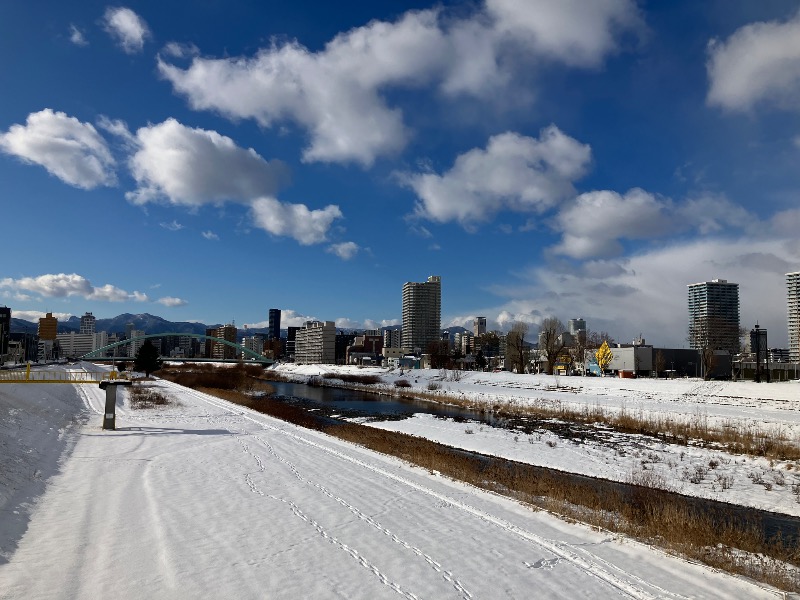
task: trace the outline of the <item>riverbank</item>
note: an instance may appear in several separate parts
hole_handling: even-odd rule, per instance
[[[649,423],[692,426],[695,434],[738,431],[751,435],[754,450],[765,450],[777,440],[797,450],[800,427],[800,385],[796,382],[769,384],[746,382],[705,382],[701,380],[668,380],[565,377],[503,373],[459,373],[425,370],[398,372],[384,369],[313,365],[281,365],[270,371],[284,378],[304,382],[316,376],[320,385],[333,385],[398,395],[411,395],[485,411],[505,427],[492,427],[478,422],[438,419],[422,414],[403,420],[379,421],[368,419],[359,420],[373,427],[410,434],[466,450],[488,454],[538,466],[651,487],[796,516],[800,515],[800,464],[799,460],[729,451],[724,445],[688,435],[678,443],[658,431],[640,432],[635,424]],[[380,383],[363,385],[322,377],[326,374],[371,375]],[[613,428],[595,417],[599,415],[627,417],[628,428]],[[411,387],[396,388],[397,380],[406,380]],[[569,419],[569,415],[583,415],[583,420]]]

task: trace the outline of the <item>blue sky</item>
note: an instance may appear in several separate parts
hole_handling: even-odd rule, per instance
[[[512,0],[473,2],[272,2],[208,1],[198,2],[65,3],[53,2],[4,3],[0,10],[0,171],[4,258],[0,272],[0,299],[20,318],[34,319],[47,310],[64,317],[90,311],[99,317],[146,312],[177,320],[262,325],[271,307],[284,309],[283,327],[312,317],[351,327],[399,324],[401,284],[441,275],[443,326],[465,324],[486,315],[491,328],[506,329],[516,319],[536,325],[545,317],[584,317],[590,327],[627,342],[640,334],[653,343],[680,347],[686,345],[686,284],[718,278],[740,283],[742,325],[768,327],[772,345],[786,345],[785,272],[800,270],[800,168],[800,5],[796,2],[675,2]]]

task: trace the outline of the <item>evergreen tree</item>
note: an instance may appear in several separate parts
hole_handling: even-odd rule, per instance
[[[147,378],[153,372],[159,370],[162,364],[159,358],[160,352],[152,343],[148,338],[139,349],[136,355],[134,365],[134,369],[138,371],[144,371]]]

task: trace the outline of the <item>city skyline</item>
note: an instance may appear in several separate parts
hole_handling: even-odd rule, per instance
[[[265,9],[258,2],[194,5],[177,21],[171,8],[138,1],[119,6],[91,1],[72,6],[50,1],[3,6],[0,42],[7,58],[0,76],[5,94],[0,113],[0,173],[7,259],[0,273],[0,302],[31,322],[44,314],[107,317],[127,312],[158,314],[169,320],[266,326],[270,306],[282,309],[282,329],[311,320],[333,320],[339,328],[370,328],[401,323],[400,285],[442,275],[442,326],[472,327],[475,317],[487,317],[487,328],[506,330],[515,319],[536,325],[548,316],[586,318],[588,329],[608,331],[620,342],[642,336],[672,347],[687,346],[686,284],[722,278],[739,284],[742,327],[769,328],[771,345],[788,346],[785,273],[800,271],[800,209],[797,204],[800,150],[800,55],[793,40],[800,36],[797,2],[677,2],[659,6],[626,0],[592,5],[545,1],[326,3],[302,1]]]

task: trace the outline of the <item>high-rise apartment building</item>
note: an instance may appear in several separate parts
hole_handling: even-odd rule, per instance
[[[336,364],[336,330],[334,321],[308,321],[296,332],[295,345],[295,363],[314,364]]]
[[[568,321],[568,332],[574,336],[579,336],[578,331],[586,331],[586,320],[582,318],[573,318]]]
[[[487,329],[487,321],[486,317],[476,317],[473,321],[473,335],[477,337],[486,333]]]
[[[58,323],[57,318],[53,317],[52,313],[48,312],[45,317],[39,318],[38,329],[38,336],[40,340],[56,340],[57,335]]]
[[[406,282],[402,289],[402,346],[413,351],[426,352],[429,344],[440,340],[441,320],[441,276],[429,276],[426,282],[419,283],[413,282]]]
[[[386,329],[383,333],[383,348],[400,348],[402,343],[402,331],[399,329]]]
[[[739,353],[739,334],[740,324],[738,284],[722,279],[715,279],[709,282],[688,284],[689,341],[691,348],[698,350],[708,348],[714,350],[722,350],[734,353]]]
[[[281,310],[272,308],[268,312],[268,339],[280,339],[281,337],[280,327],[281,321]]]
[[[210,358],[217,359],[236,359],[236,351],[235,347],[229,345],[221,342],[212,341],[211,347]],[[227,324],[213,330],[213,337],[229,342],[236,343],[237,339],[237,327],[233,324]]]
[[[787,296],[787,318],[790,358],[791,362],[800,362],[800,271],[786,274]]]
[[[80,327],[79,334],[94,334],[96,325],[96,318],[90,312],[86,312],[80,319]]]

